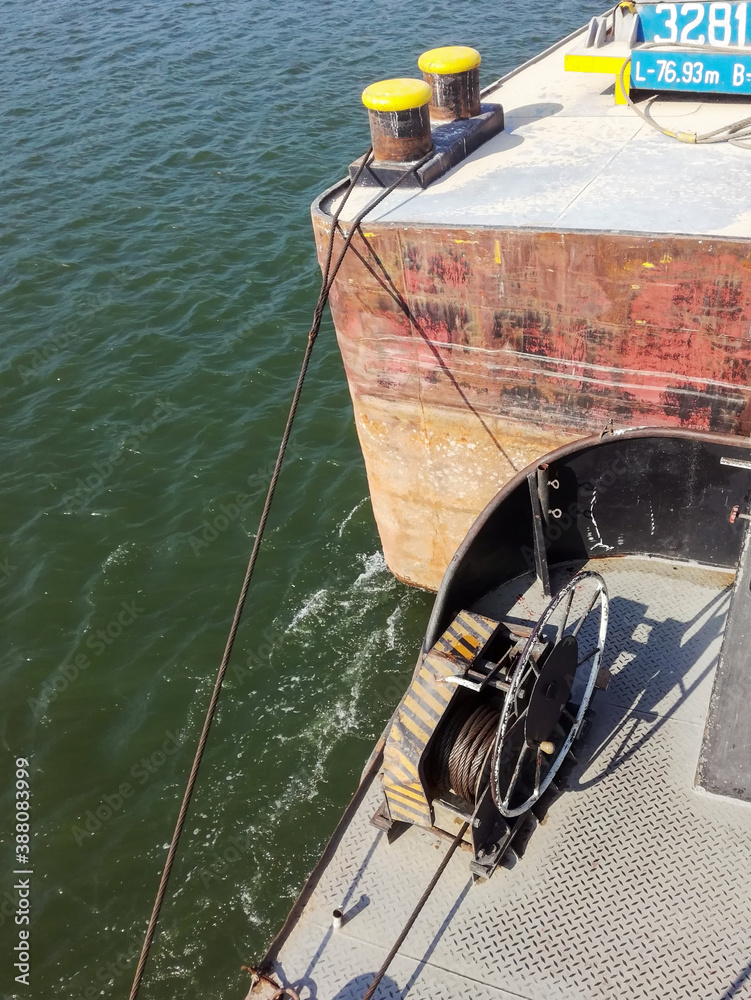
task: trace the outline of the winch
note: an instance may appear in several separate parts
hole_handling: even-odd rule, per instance
[[[497,868],[528,812],[539,810],[582,727],[595,686],[608,680],[601,666],[608,621],[607,586],[599,574],[587,570],[576,575],[560,589],[536,622],[497,618],[472,610],[461,610],[431,649],[420,658],[410,685],[395,714],[385,743],[382,776],[384,801],[372,821],[392,838],[409,823],[454,836],[458,826],[467,821],[473,857],[470,867],[476,877],[488,877]]]

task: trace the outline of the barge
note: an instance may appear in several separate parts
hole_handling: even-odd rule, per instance
[[[751,464],[751,238],[751,200],[746,179],[751,71],[745,3],[634,4],[627,1],[478,95],[472,50],[450,51],[449,68],[422,58],[425,79],[365,92],[375,147],[312,208],[318,251],[326,275],[336,246],[349,246],[331,288],[332,309],[387,563],[399,578],[438,591],[411,681],[364,769],[360,785],[283,927],[255,972],[249,996],[277,1000],[459,999],[751,998]],[[443,97],[459,114],[442,114]]]
[[[726,142],[684,143],[652,127],[627,103],[617,103],[618,71],[633,51],[609,29],[612,18],[631,3],[594,22],[602,44],[587,46],[593,28],[585,28],[483,91],[484,113],[502,107],[503,128],[426,187],[402,185],[365,217],[331,291],[331,308],[351,395],[376,520],[387,564],[401,580],[433,591],[474,519],[505,481],[540,455],[589,434],[630,426],[672,426],[747,436],[751,433],[751,191],[746,183],[750,151]],[[629,98],[659,125],[688,136],[718,130],[751,115],[749,96],[630,91]],[[318,254],[323,262],[332,230],[332,216],[347,184],[342,182],[321,195],[312,208]],[[679,13],[685,5],[637,5],[638,10],[661,11],[649,22],[652,39],[675,10],[678,36],[697,13]],[[358,183],[338,220],[343,230],[374,195],[374,185]],[[467,122],[435,123],[432,137],[442,147],[463,147]],[[751,49],[737,49],[735,33],[724,56],[751,69]],[[744,3],[728,5],[727,16],[745,10]],[[717,5],[703,4],[705,21]]]

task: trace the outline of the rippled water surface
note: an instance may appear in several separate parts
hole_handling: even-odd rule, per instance
[[[99,3],[6,0],[2,3],[0,247],[2,461],[0,583],[5,625],[0,678],[3,893],[14,899],[10,842],[13,760],[23,754],[32,759],[33,812],[32,987],[14,984],[9,970],[16,929],[0,907],[0,989],[5,997],[125,997],[242,576],[304,343],[319,280],[309,224],[309,204],[369,143],[361,88],[383,76],[412,75],[422,49],[458,40],[482,49],[484,84],[584,21],[597,9],[575,0],[561,4],[309,2]],[[316,350],[292,444],[141,995],[153,999],[245,997],[247,972],[283,919],[356,783],[361,767],[410,675],[432,597],[398,584],[387,572],[379,548],[342,368],[328,319]]]

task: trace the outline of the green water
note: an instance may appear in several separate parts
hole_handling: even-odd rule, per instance
[[[281,432],[319,281],[309,225],[309,204],[369,143],[361,88],[384,75],[412,75],[421,50],[456,40],[481,48],[485,84],[597,12],[577,1],[531,10],[527,4],[269,3],[97,3],[6,0],[2,5],[0,247],[2,461],[0,587],[5,627],[2,672],[0,991],[4,997],[126,997]],[[141,994],[143,998],[242,998],[248,986],[242,966],[258,958],[283,918],[356,784],[361,767],[410,674],[433,599],[399,584],[387,573],[379,548],[341,363],[328,319],[318,343],[284,473]],[[30,757],[32,797],[31,983],[14,983],[13,783],[16,757]]]

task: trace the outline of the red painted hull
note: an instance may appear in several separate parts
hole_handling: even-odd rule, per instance
[[[376,515],[388,564],[401,579],[435,589],[453,552],[476,515],[512,473],[551,448],[589,434],[635,425],[678,426],[741,436],[751,433],[751,241],[675,236],[398,226],[364,223],[332,289],[332,310],[354,405]],[[313,215],[319,252],[328,239],[329,218],[316,207]]]

